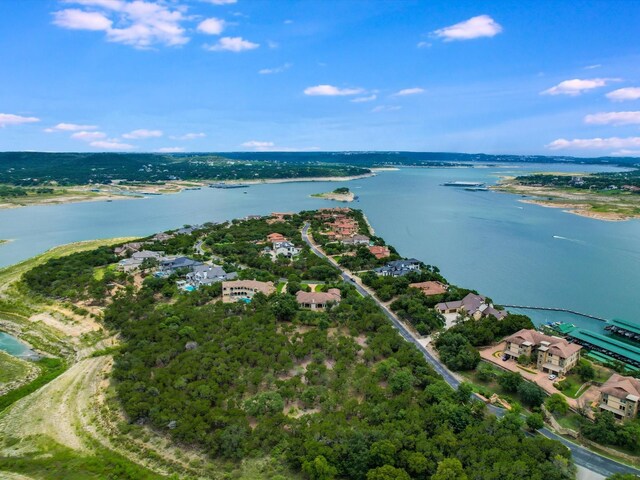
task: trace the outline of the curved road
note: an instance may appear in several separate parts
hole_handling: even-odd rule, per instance
[[[348,283],[352,284],[361,295],[371,297],[379,306],[405,340],[415,345],[429,363],[443,378],[449,385],[456,389],[461,383],[450,370],[429,352],[406,328],[389,309],[364,287],[357,283],[332,259],[319,250],[309,237],[308,232],[310,226],[307,222],[302,229],[302,238],[316,255],[327,260],[333,265],[340,269],[343,280]],[[601,475],[608,476],[618,473],[628,473],[640,476],[640,470],[620,463],[598,454],[568,440],[558,435],[545,427],[538,431],[548,438],[559,441],[567,447],[572,453],[575,464]],[[503,416],[505,411],[489,404],[488,409],[497,416]]]

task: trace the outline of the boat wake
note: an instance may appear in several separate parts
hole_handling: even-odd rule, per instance
[[[585,244],[585,242],[581,240],[568,238],[563,236],[554,235],[553,238],[555,239],[567,241],[580,244]]]

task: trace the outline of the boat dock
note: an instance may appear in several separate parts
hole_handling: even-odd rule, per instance
[[[608,322],[608,320],[604,318],[593,315],[580,312],[569,309],[553,307],[543,307],[529,306],[515,305],[511,305],[501,304],[506,308],[513,308],[533,310],[548,311],[552,311],[563,312],[568,313],[587,318],[593,319],[604,322]]]

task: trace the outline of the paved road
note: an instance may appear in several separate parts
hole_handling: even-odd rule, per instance
[[[450,385],[454,388],[458,387],[460,382],[451,371],[427,350],[388,309],[385,305],[372,295],[370,291],[354,281],[334,260],[328,257],[315,246],[308,236],[309,224],[305,224],[302,231],[302,237],[315,254],[327,260],[342,271],[341,276],[347,282],[352,284],[361,295],[373,298],[401,335],[408,341],[414,344],[430,364],[444,379]],[[538,430],[541,434],[551,439],[558,440],[571,450],[574,462],[578,465],[587,469],[605,476],[609,476],[615,473],[631,473],[640,476],[640,470],[628,466],[602,456],[570,441],[569,441],[546,428]],[[488,409],[499,418],[505,414],[505,410],[489,404]]]

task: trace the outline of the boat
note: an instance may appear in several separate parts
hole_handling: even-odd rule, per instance
[[[456,181],[451,181],[443,184],[441,185],[451,187],[476,188],[485,187],[485,183],[481,182]]]

